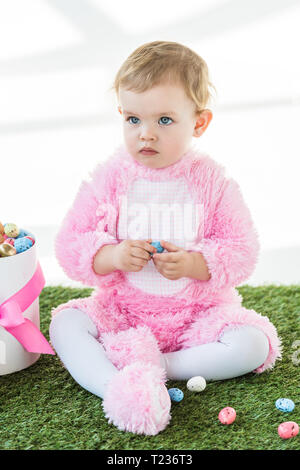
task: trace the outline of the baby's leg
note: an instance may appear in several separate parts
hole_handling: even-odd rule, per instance
[[[118,372],[114,365],[107,358],[103,347],[96,338],[98,334],[96,326],[87,314],[76,308],[67,308],[57,313],[53,318],[50,324],[49,332],[51,342],[61,360],[71,375],[77,383],[90,392],[102,398],[108,383]]]
[[[52,319],[49,330],[51,342],[57,353],[75,381],[85,389],[103,399],[102,405],[106,418],[120,429],[140,434],[155,435],[166,427],[171,418],[170,414],[171,402],[165,383],[167,374],[163,368],[144,362],[136,362],[125,367],[120,371],[113,365],[107,357],[103,347],[96,338],[98,334],[96,326],[87,314],[76,308],[67,308],[58,312]]]
[[[218,341],[200,345],[177,351],[163,354],[168,379],[177,380],[187,380],[194,376],[201,376],[208,380],[221,380],[228,379],[243,375],[252,371],[264,363],[269,353],[269,342],[267,336],[259,329],[249,325],[243,325],[237,328],[228,330],[227,329]]]

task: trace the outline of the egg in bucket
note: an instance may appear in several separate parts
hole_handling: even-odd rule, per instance
[[[44,276],[37,258],[37,243],[35,242],[31,247],[22,252],[10,256],[5,254],[0,257],[0,375],[4,375],[25,369],[37,361],[42,353],[47,354],[55,354],[49,343],[40,331],[39,302],[39,296],[45,284]]]

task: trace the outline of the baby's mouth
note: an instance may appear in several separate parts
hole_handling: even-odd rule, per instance
[[[141,153],[143,155],[149,156],[156,155],[158,152],[154,150],[141,149],[139,153]]]

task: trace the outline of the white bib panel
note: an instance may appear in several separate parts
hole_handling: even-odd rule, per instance
[[[196,204],[193,200],[186,182],[184,178],[166,181],[152,181],[142,178],[134,180],[127,194],[121,197],[117,231],[119,240],[129,239],[137,240],[150,238],[154,241],[165,240],[185,249],[195,241],[200,225],[203,220],[202,205]],[[183,289],[191,281],[188,277],[175,280],[167,279],[158,272],[152,260],[149,260],[148,264],[139,272],[128,272],[124,273],[128,281],[141,290],[152,294],[169,296]]]

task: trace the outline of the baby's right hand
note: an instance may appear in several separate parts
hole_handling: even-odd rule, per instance
[[[145,240],[129,240],[123,240],[122,242],[115,246],[115,249],[113,253],[113,263],[116,269],[127,272],[136,272],[141,270],[148,262],[151,258],[149,252],[156,253],[157,249],[149,244],[153,241],[151,239]]]

